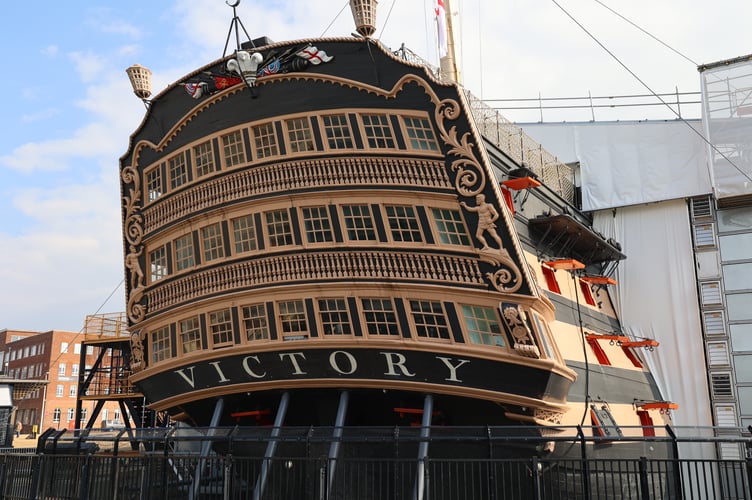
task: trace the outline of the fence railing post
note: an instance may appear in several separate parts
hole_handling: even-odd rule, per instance
[[[590,481],[590,466],[587,455],[587,448],[584,433],[582,426],[578,425],[577,428],[581,446],[581,472],[583,492],[583,496],[584,500],[591,500]]]
[[[649,481],[647,467],[647,458],[643,456],[639,458],[639,478],[640,484],[641,500],[650,500],[650,494]]]
[[[533,456],[531,468],[532,472],[532,478],[533,500],[541,500],[540,481],[540,462],[538,456]]]
[[[91,454],[87,453],[85,457],[83,466],[81,470],[79,485],[79,500],[88,500],[88,492],[89,480],[91,464]]]
[[[679,454],[677,437],[670,425],[665,426],[667,433],[671,439],[672,451],[673,455],[672,459],[673,469],[673,478],[676,498],[683,498],[682,475],[681,464]]]

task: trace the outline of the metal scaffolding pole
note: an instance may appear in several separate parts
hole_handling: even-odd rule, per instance
[[[201,478],[203,470],[206,465],[206,460],[209,454],[211,445],[211,440],[202,441],[199,461],[195,470],[192,486],[189,495],[189,500],[193,500],[194,498],[198,498]],[[211,420],[210,427],[207,433],[207,437],[213,437],[216,433],[216,428],[219,423],[220,418],[224,408],[224,398],[219,398],[216,403],[213,415]]]
[[[414,494],[414,500],[423,500],[425,493],[425,459],[428,454],[430,431],[430,427],[432,422],[433,404],[433,398],[431,394],[427,394],[424,400],[424,404],[420,435],[421,439],[418,450],[418,464]]]
[[[339,404],[333,432],[333,438],[330,447],[328,459],[327,498],[329,498],[329,493],[331,490],[337,460],[339,455],[340,443],[344,428],[344,424],[349,400],[349,391],[341,391]]]

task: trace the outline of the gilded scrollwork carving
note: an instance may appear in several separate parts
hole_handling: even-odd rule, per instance
[[[459,157],[451,162],[451,169],[456,172],[455,189],[460,196],[466,198],[476,198],[474,207],[461,200],[460,204],[466,211],[478,214],[478,221],[475,236],[482,246],[478,251],[481,260],[499,268],[497,271],[486,275],[492,286],[500,292],[513,293],[519,290],[523,283],[521,271],[503,244],[495,222],[499,217],[499,212],[495,206],[487,201],[482,193],[487,183],[486,173],[475,153],[471,132],[466,132],[460,137],[455,125],[448,126],[446,120],[456,120],[461,114],[460,105],[456,100],[447,99],[436,102],[435,117],[442,141],[449,146],[448,154]],[[497,244],[498,248],[491,247],[485,236],[490,236]]]
[[[131,360],[130,367],[133,372],[137,372],[144,369],[144,354],[143,337],[141,331],[137,330],[132,333],[130,338],[131,350]]]
[[[125,258],[125,264],[129,288],[127,302],[127,311],[129,319],[133,324],[142,320],[146,312],[145,307],[141,302],[144,294],[144,274],[140,261],[140,257],[143,251],[142,245],[143,233],[143,218],[138,212],[140,208],[139,201],[141,199],[140,178],[137,171],[132,167],[126,167],[122,169],[121,178],[125,186],[129,186],[127,190],[127,194],[123,197],[125,236],[128,248]]]
[[[533,336],[527,323],[524,314],[516,304],[502,304],[502,315],[506,330],[510,333],[514,341],[513,349],[522,356],[534,358],[540,358],[540,352],[535,343]]]

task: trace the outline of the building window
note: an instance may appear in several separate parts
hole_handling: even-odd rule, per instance
[[[558,294],[562,294],[556,278],[554,269],[542,264],[541,268],[547,285],[547,289]]]
[[[337,115],[327,115],[322,117],[322,119],[329,149],[348,149],[353,148],[353,144],[352,135],[346,114],[339,114]]]
[[[64,385],[60,384],[57,384],[56,387],[56,397],[63,397],[64,391]]]
[[[86,347],[86,355],[93,355],[94,349],[93,351],[93,346],[90,345]]]
[[[232,319],[230,309],[217,310],[208,314],[211,337],[213,347],[219,347],[233,344],[233,338]]]
[[[365,114],[361,116],[368,145],[371,148],[395,148],[395,144],[390,121],[388,116],[383,114]]]
[[[66,363],[59,363],[58,370],[58,375],[63,376],[65,376],[67,367],[66,368]]]
[[[310,122],[308,117],[301,117],[303,118],[290,119],[285,121],[291,153],[295,153],[311,151],[315,150],[314,143],[312,137]]]
[[[69,388],[69,397],[74,398],[76,397],[76,385],[71,385]]]
[[[361,300],[366,327],[366,332],[370,335],[388,335],[399,336],[400,334],[398,323],[392,300],[388,298],[365,298]]]
[[[168,275],[167,257],[166,248],[163,246],[149,253],[150,269],[150,278],[152,282],[162,279]]]
[[[253,215],[249,215],[238,218],[232,220],[235,251],[238,254],[256,250],[257,246],[254,220]]]
[[[243,319],[243,324],[247,341],[261,340],[265,340],[269,338],[269,330],[267,320],[265,305],[261,303],[244,306],[241,308]]]
[[[68,353],[69,342],[62,342],[61,345],[61,353]],[[15,354],[15,351],[14,352]]]
[[[506,344],[495,308],[466,305],[462,305],[462,310],[465,323],[469,336],[470,343],[477,344],[493,345],[505,348]]]
[[[201,229],[204,254],[204,261],[209,262],[224,257],[224,248],[221,225],[220,223],[216,223]]]
[[[181,153],[168,160],[168,169],[170,176],[170,183],[171,189],[175,189],[188,182],[188,171],[184,153]]]
[[[80,354],[81,350],[81,345],[80,343],[76,343],[75,345],[74,343],[74,354]]]
[[[189,234],[175,240],[174,244],[175,250],[175,260],[176,270],[179,271],[193,267],[195,264],[193,242],[192,234]]]
[[[221,137],[225,166],[230,167],[244,163],[246,162],[242,134],[240,131],[235,131]]]
[[[270,246],[280,246],[291,245],[293,241],[291,228],[289,220],[289,214],[286,208],[265,213],[266,223]]]
[[[197,177],[201,177],[212,173],[215,169],[214,158],[214,154],[211,141],[207,141],[194,147],[193,151]]]
[[[443,308],[440,302],[436,301],[428,301],[410,300],[410,307],[415,324],[417,336],[422,338],[449,339],[449,330]]]
[[[61,413],[61,409],[59,408],[54,408],[53,413],[53,422],[58,423],[60,422]]]
[[[403,120],[407,134],[407,138],[412,149],[428,151],[439,151],[436,139],[429,121],[427,118],[409,117],[403,117]]]
[[[350,335],[352,332],[346,300],[343,298],[330,298],[328,299],[319,299],[318,303],[323,332],[326,335]]]
[[[596,357],[597,361],[602,365],[611,365],[610,361],[608,357],[603,349],[600,345],[597,338],[589,337],[587,341]]]
[[[413,207],[409,206],[386,206],[385,208],[392,237],[395,242],[420,242],[422,239],[418,221]]]
[[[155,363],[168,359],[171,355],[170,334],[169,327],[164,327],[152,332],[150,336],[151,354],[152,362]]]
[[[161,169],[157,167],[146,173],[147,185],[148,201],[150,202],[155,200],[160,197],[164,193],[164,189],[162,181]]]
[[[440,209],[434,208],[432,211],[435,224],[439,235],[439,239],[442,244],[448,244],[469,246],[470,242],[459,210]]]
[[[295,300],[291,301],[277,302],[279,312],[279,316],[283,340],[289,340],[307,337],[308,333],[304,302],[301,300]]]
[[[200,326],[199,317],[193,317],[179,321],[179,331],[182,349],[182,353],[184,354],[203,349],[202,348],[201,343]]]
[[[275,132],[275,128],[273,123],[268,123],[252,127],[254,138],[256,157],[259,159],[278,155],[278,150]]]
[[[72,364],[72,366],[71,375],[75,377],[79,375],[79,364]]]
[[[376,235],[369,205],[346,205],[342,207],[347,235],[348,239],[352,241],[376,241]]]
[[[309,243],[316,243],[333,242],[333,237],[327,207],[306,207],[302,208],[306,238]]]
[[[75,416],[75,412],[74,408],[68,408],[67,411],[67,421],[71,421],[74,420]]]

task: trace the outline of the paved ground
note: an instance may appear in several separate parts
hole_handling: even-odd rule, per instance
[[[20,437],[16,438],[14,436],[13,444],[13,448],[35,448],[37,445],[37,439],[35,438],[33,439],[29,437],[31,436],[23,433]]]

